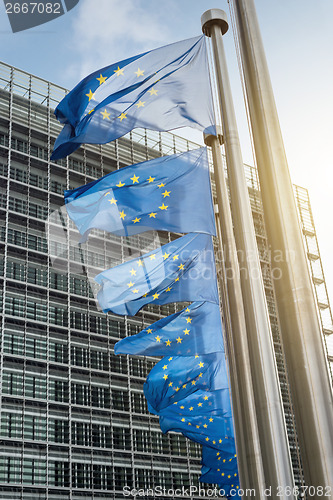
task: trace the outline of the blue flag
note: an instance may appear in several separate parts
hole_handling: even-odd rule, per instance
[[[134,235],[151,229],[185,233],[194,232],[201,232],[215,235],[215,223],[210,184],[209,169],[206,148],[201,148],[196,150],[170,156],[166,156],[120,169],[86,185],[64,193],[67,212],[78,228],[81,234],[85,235],[81,241],[85,240],[91,228],[97,228],[111,232],[119,236]]]
[[[237,457],[236,450],[232,448],[227,449],[226,451],[220,452],[208,446],[202,446],[202,465],[212,469],[218,471],[218,469],[223,469],[226,471],[230,471],[237,470]]]
[[[57,107],[55,113],[58,120],[65,125],[56,142],[51,158],[55,160],[64,157],[76,150],[82,143],[102,144],[115,140],[137,127],[161,131],[165,131],[187,126],[215,134],[213,106],[209,77],[208,63],[204,35],[153,50],[111,65],[93,73],[80,82],[61,102]]]
[[[175,356],[165,357],[155,365],[150,372],[144,385],[144,393],[148,402],[149,411],[156,414],[161,414],[161,410],[174,405],[179,401],[198,391],[224,389],[228,388],[228,378],[225,360],[224,353],[211,353],[213,354],[198,355],[186,357],[184,356]],[[230,412],[230,401],[225,411]]]
[[[239,498],[244,496],[239,494],[239,489],[240,489],[238,472],[237,468],[233,470],[225,470],[222,468],[217,470],[215,469],[210,469],[209,467],[203,466],[201,472],[200,482],[218,484],[220,489],[220,496],[226,497],[228,499]]]
[[[169,355],[188,356],[195,354],[207,354],[215,352],[224,352],[222,329],[220,311],[219,305],[211,302],[194,302],[179,312],[171,315],[160,320],[146,328],[138,334],[124,338],[115,344],[114,350],[115,354],[131,354],[149,356],[165,356]]]
[[[190,399],[186,398],[177,402],[175,411],[173,407],[164,410],[159,414],[160,426],[163,434],[169,431],[180,432],[191,440],[210,447],[218,452],[231,456],[235,454],[235,447],[233,427],[231,412],[226,409],[211,411],[209,404],[216,396],[214,392],[218,393],[219,398],[221,391],[201,391],[200,392],[192,394]],[[229,391],[225,390],[226,398]]]
[[[98,293],[98,301],[104,312],[110,311],[122,315],[134,315],[147,303],[162,304],[186,301],[207,301],[219,303],[216,279],[216,273],[212,240],[211,236],[199,233],[195,234],[190,233],[140,257],[105,271],[95,277],[95,281],[101,285],[101,289]]]

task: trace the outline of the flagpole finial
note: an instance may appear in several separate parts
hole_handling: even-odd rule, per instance
[[[220,9],[211,9],[206,11],[205,11],[201,17],[202,30],[205,35],[209,37],[211,36],[211,29],[212,25],[219,25],[221,29],[223,36],[228,30],[229,24],[228,24],[226,12]]]
[[[204,144],[207,146],[212,146],[213,141],[217,139],[220,145],[223,145],[224,141],[222,130],[223,129],[219,126],[216,126],[216,135],[211,134],[209,133],[205,133],[203,134],[204,140]]]

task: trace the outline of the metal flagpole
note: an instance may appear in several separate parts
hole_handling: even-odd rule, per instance
[[[301,233],[276,107],[259,27],[253,0],[234,0],[245,82],[264,210],[269,243],[272,250],[272,255],[282,255],[284,259],[276,259],[274,265],[280,272],[281,278],[274,280],[278,310],[295,414],[305,480],[307,485],[317,487],[333,487],[333,410],[332,389],[318,316]]]
[[[221,282],[224,314],[226,318],[226,330],[227,350],[230,378],[231,392],[237,451],[237,458],[241,489],[254,489],[258,500],[263,499],[265,484],[257,423],[255,403],[251,376],[250,357],[241,289],[240,274],[236,246],[234,238],[231,213],[221,151],[222,134],[218,132],[217,136],[209,135],[204,136],[205,144],[212,147],[215,183],[217,192],[218,208],[217,220],[218,224],[218,233],[220,244],[223,275]]]
[[[230,197],[236,243],[240,268],[242,293],[248,338],[253,387],[256,404],[261,449],[266,485],[273,488],[271,498],[282,498],[277,496],[279,486],[283,493],[288,486],[293,492],[293,477],[281,396],[275,359],[269,319],[251,210],[244,170],[225,56],[222,35],[229,29],[225,12],[219,9],[212,9],[204,13],[201,20],[204,33],[212,38],[224,138],[230,189]],[[289,498],[296,498],[292,494]]]

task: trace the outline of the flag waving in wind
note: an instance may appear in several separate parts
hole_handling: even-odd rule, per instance
[[[190,233],[140,257],[100,273],[94,278],[97,283],[101,284],[101,289],[98,293],[98,300],[104,312],[110,311],[122,315],[134,315],[145,305],[149,303],[160,304],[196,300],[218,303],[218,294],[216,282],[216,272],[212,240],[211,236],[199,233],[195,234]]]
[[[56,142],[51,158],[55,160],[64,157],[76,150],[82,143],[97,144],[104,144],[124,135],[134,128],[144,128],[161,131],[167,131],[186,126],[193,127],[208,133],[215,133],[213,105],[209,78],[207,56],[204,35],[153,50],[111,65],[93,73],[80,82],[60,103],[55,110],[56,118],[65,125]]]
[[[206,354],[218,352],[224,352],[220,309],[219,305],[211,302],[194,302],[181,311],[171,315],[158,321],[146,328],[138,334],[124,338],[115,344],[114,350],[115,354],[129,354],[149,356],[166,356],[170,355],[185,356],[189,356],[195,354]]]
[[[86,185],[70,191],[65,191],[66,208],[70,218],[74,221],[83,237],[81,241],[85,241],[87,235],[92,228],[97,228],[111,232],[119,236],[132,235],[153,229],[174,232],[201,232],[215,235],[214,212],[213,208],[206,148],[199,149],[180,154],[158,158],[142,163],[122,168]]]

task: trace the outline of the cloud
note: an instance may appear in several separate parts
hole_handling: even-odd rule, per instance
[[[97,69],[131,56],[167,43],[171,39],[164,22],[165,9],[154,6],[150,10],[148,1],[142,3],[137,0],[81,0],[73,20],[71,47],[76,52],[77,63],[69,71],[76,76],[77,82],[88,74]]]

